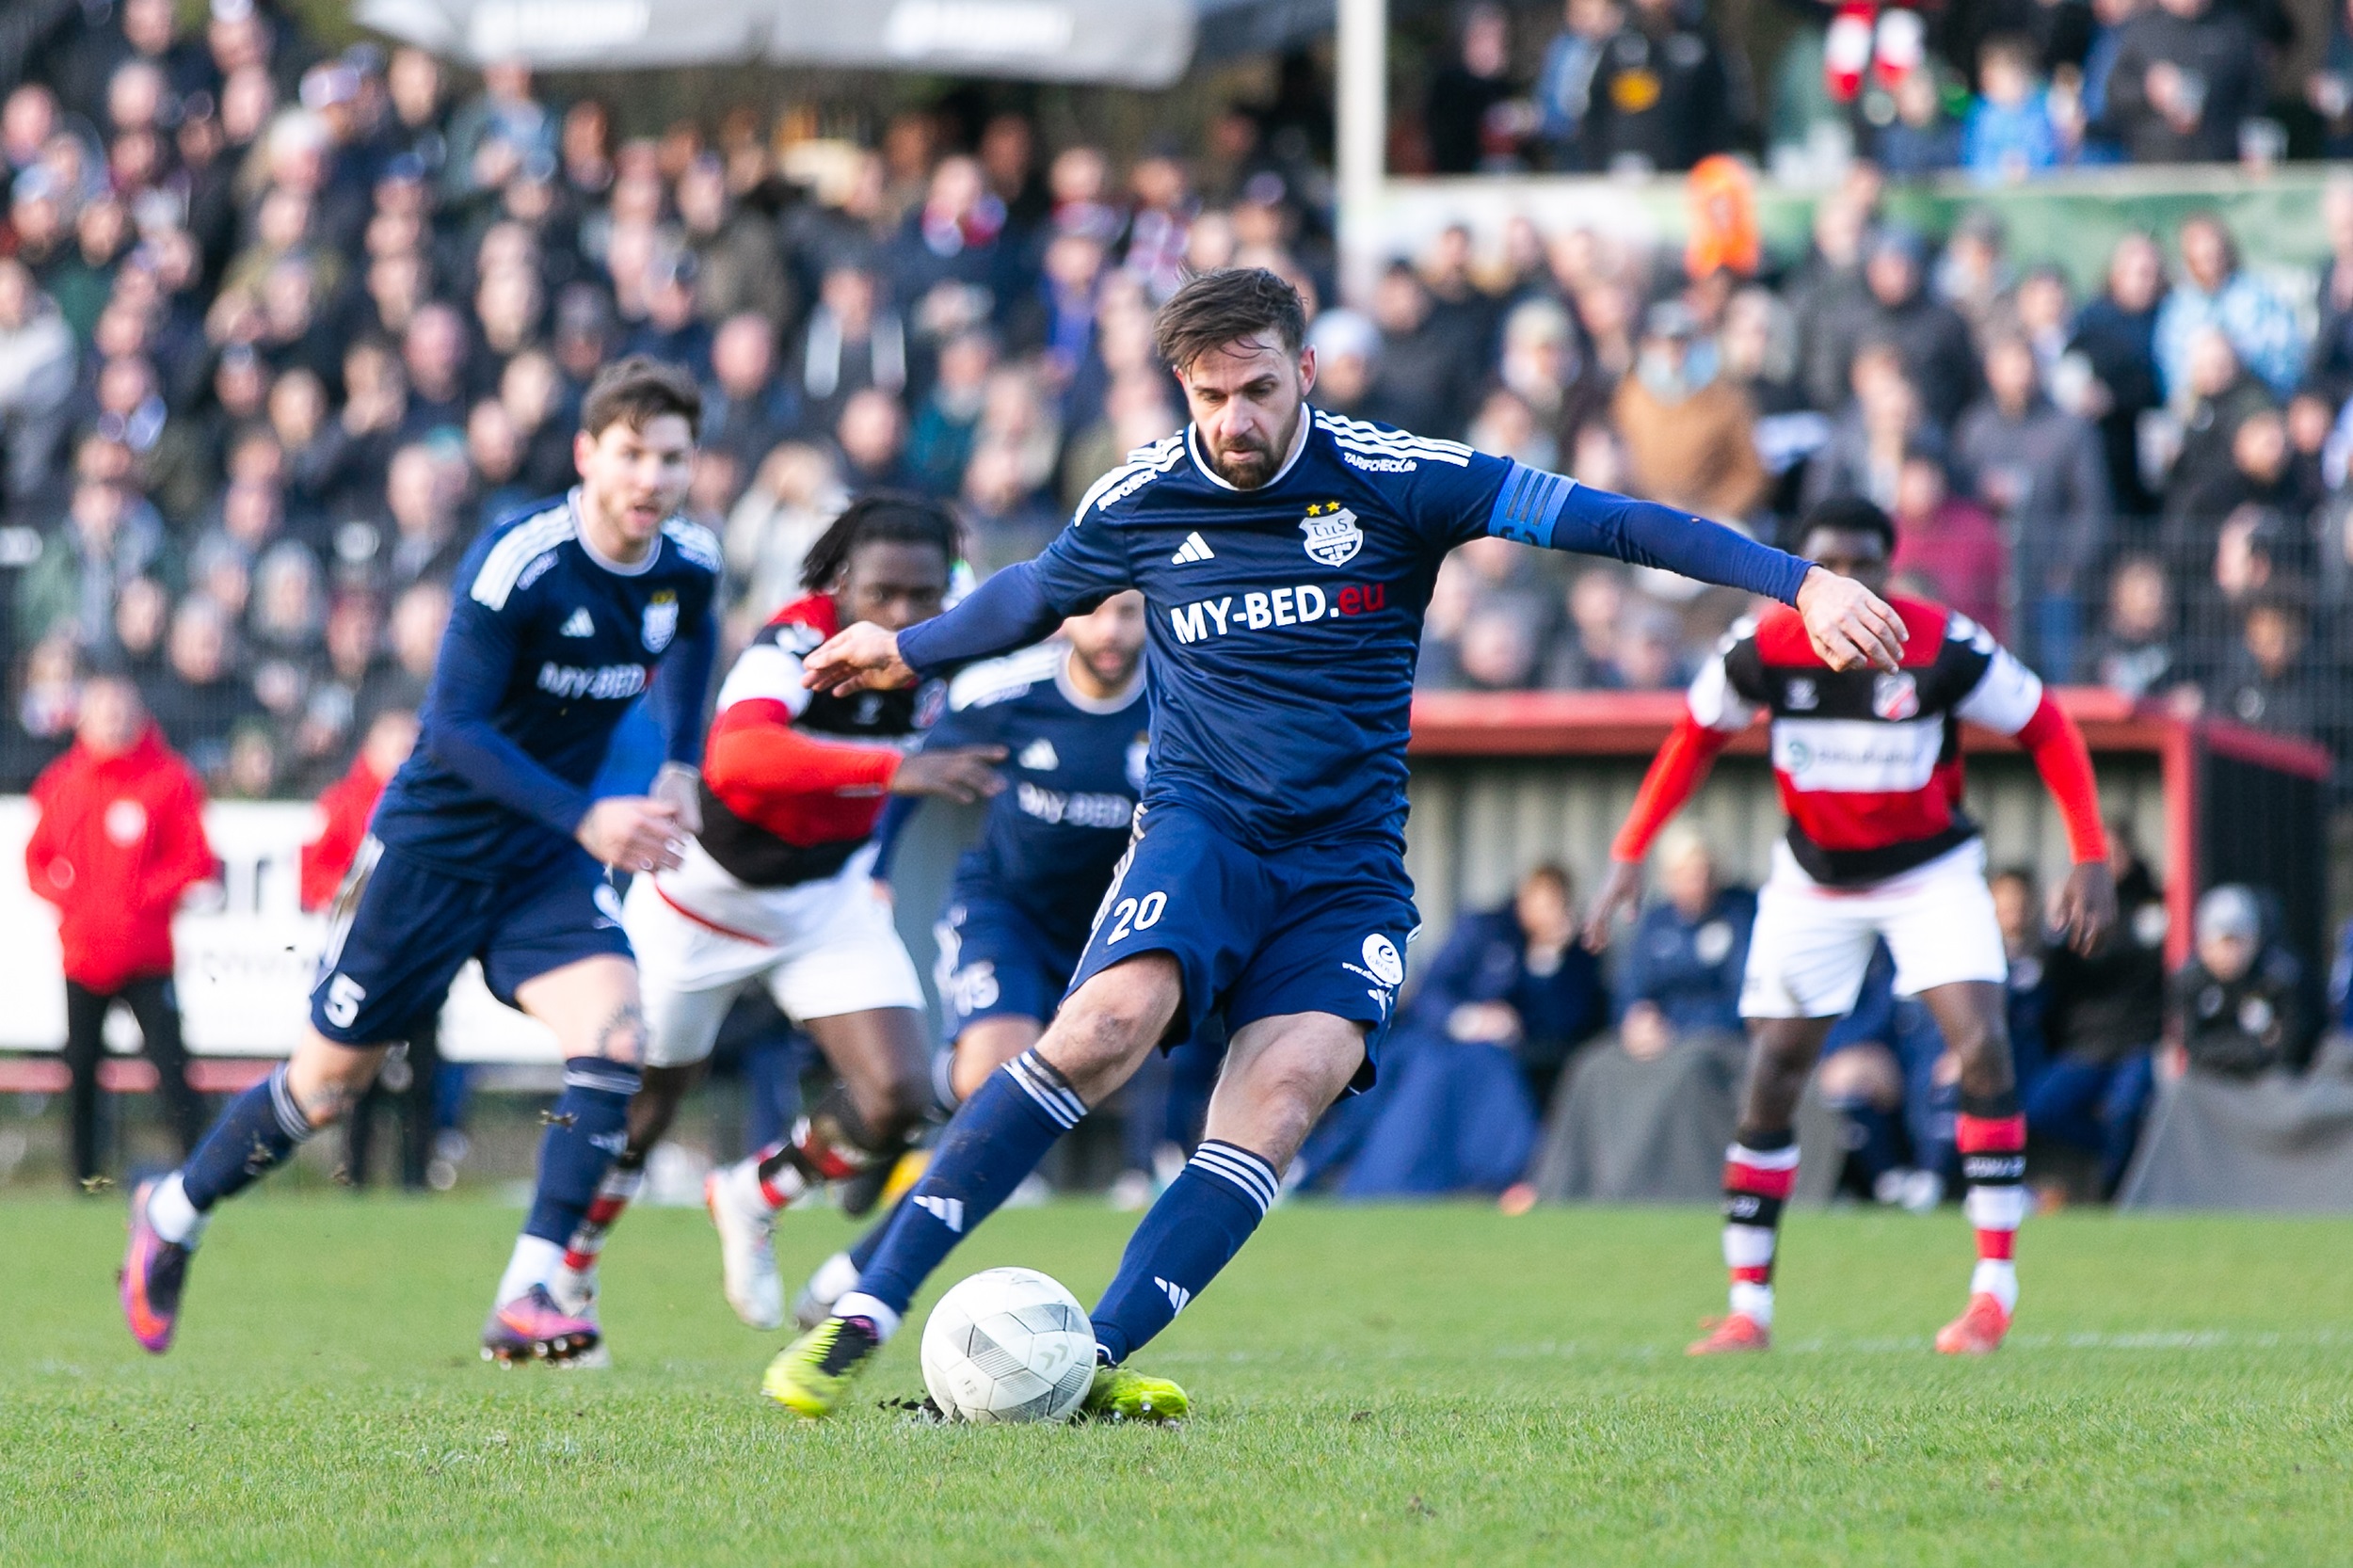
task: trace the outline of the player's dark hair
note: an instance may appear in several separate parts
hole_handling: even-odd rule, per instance
[[[634,353],[601,368],[592,381],[582,403],[581,428],[595,439],[617,422],[640,432],[654,419],[675,414],[685,419],[692,434],[698,437],[703,405],[700,391],[691,375],[682,368]]]
[[[876,491],[854,501],[810,548],[803,563],[802,583],[807,592],[819,593],[834,590],[857,549],[870,543],[884,542],[928,546],[939,550],[951,568],[963,555],[963,528],[951,508],[928,497],[904,492]]]
[[[1801,545],[1816,532],[1823,529],[1874,534],[1892,553],[1896,541],[1895,525],[1884,510],[1865,497],[1849,495],[1830,498],[1816,504],[1803,515],[1795,537]]]
[[[1162,362],[1180,373],[1203,355],[1271,329],[1289,355],[1298,356],[1305,336],[1305,311],[1299,293],[1289,282],[1264,267],[1226,268],[1196,275],[1185,281],[1160,310],[1155,320],[1155,347]]]

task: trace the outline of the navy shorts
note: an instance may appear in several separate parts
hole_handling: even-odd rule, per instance
[[[1403,953],[1419,922],[1400,850],[1378,840],[1316,843],[1268,856],[1251,851],[1225,835],[1200,814],[1182,807],[1159,805],[1140,817],[1137,834],[1096,918],[1095,930],[1070,983],[1072,990],[1109,967],[1143,952],[1166,952],[1181,965],[1185,1000],[1165,1043],[1181,1042],[1218,1016],[1229,1035],[1259,1017],[1306,1012],[1327,1013],[1367,1025],[1366,1060],[1351,1087],[1361,1091],[1373,1083],[1378,1048],[1389,1029],[1404,970]]]
[[[935,932],[938,953],[935,977],[942,1006],[944,1045],[952,1047],[969,1025],[998,1016],[1050,1020],[1077,966],[1081,948],[1051,941],[1021,909],[985,888],[959,882]]]
[[[469,958],[479,958],[491,994],[512,1007],[517,987],[536,976],[595,955],[632,956],[620,923],[620,901],[600,868],[583,851],[565,854],[512,881],[485,882],[457,877],[370,837],[334,902],[332,927],[311,999],[311,1023],[328,1040],[361,1047],[402,1038],[414,1021],[439,1012],[453,981]]]

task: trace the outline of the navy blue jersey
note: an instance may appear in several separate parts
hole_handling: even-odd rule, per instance
[[[1261,851],[1370,833],[1401,847],[1414,667],[1433,578],[1448,551],[1482,534],[1613,556],[1793,600],[1807,565],[1687,513],[1577,487],[1574,481],[1465,447],[1312,410],[1277,475],[1257,489],[1239,491],[1208,468],[1186,431],[1139,451],[1091,488],[1071,523],[1037,560],[1000,572],[949,614],[901,634],[902,656],[923,673],[1034,639],[1062,616],[1088,610],[1120,588],[1139,587],[1148,600],[1153,713],[1147,809],[1167,801],[1198,811],[1238,842]]]
[[[580,535],[576,491],[488,528],[468,551],[457,570],[456,599],[412,756],[387,786],[371,825],[376,837],[451,873],[481,880],[503,880],[568,849],[615,729],[666,656],[677,665],[660,688],[673,711],[665,717],[670,757],[689,761],[699,752],[701,710],[715,646],[712,618],[721,567],[718,541],[709,530],[680,518],[668,520],[644,561],[622,568],[595,555]]]
[[[958,863],[957,892],[981,891],[1016,905],[1052,943],[1075,950],[1083,943],[1114,866],[1128,843],[1134,810],[1144,785],[1149,706],[1142,678],[1123,696],[1100,702],[1082,696],[1067,680],[1068,647],[1053,643],[967,669],[950,685],[948,712],[926,739],[925,747],[997,744],[1006,747],[1006,789],[989,802],[980,840]]]

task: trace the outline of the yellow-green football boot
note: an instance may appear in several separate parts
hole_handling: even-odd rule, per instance
[[[872,1323],[865,1317],[829,1317],[788,1346],[770,1363],[762,1381],[763,1395],[796,1415],[814,1419],[830,1416],[840,1407],[858,1371],[881,1346]]]
[[[1080,1409],[1081,1417],[1089,1420],[1168,1423],[1187,1419],[1191,1408],[1185,1390],[1172,1381],[1145,1376],[1122,1367],[1101,1367],[1096,1369],[1089,1391]]]

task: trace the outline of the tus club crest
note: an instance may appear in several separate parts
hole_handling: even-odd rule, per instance
[[[1334,568],[1344,565],[1358,554],[1366,538],[1354,514],[1336,501],[1310,504],[1299,526],[1306,536],[1303,545],[1307,554],[1321,564]]]

